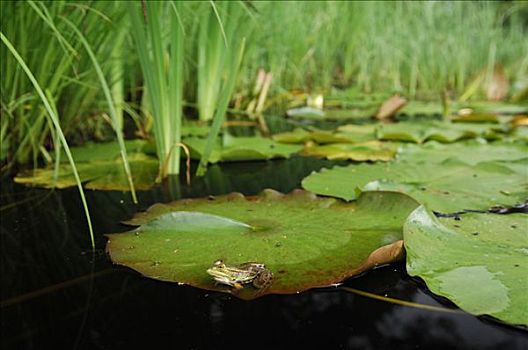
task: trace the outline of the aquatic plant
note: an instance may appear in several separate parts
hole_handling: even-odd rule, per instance
[[[170,174],[178,174],[180,163],[180,145],[182,113],[183,79],[183,29],[179,19],[179,9],[182,5],[178,2],[161,3],[157,2],[145,2],[143,10],[135,3],[129,2],[127,6],[132,25],[131,32],[134,38],[137,52],[145,81],[147,95],[154,120],[154,136],[159,162],[159,173],[160,177]],[[164,18],[163,14],[168,14],[170,32],[168,41],[164,40],[163,22]]]

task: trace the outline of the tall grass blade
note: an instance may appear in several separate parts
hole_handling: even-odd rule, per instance
[[[133,202],[137,204],[137,199],[127,154],[120,120],[118,118],[114,103],[109,87],[96,57],[85,37],[72,22],[63,17],[62,18],[71,28],[77,35],[87,52],[95,69],[105,96],[108,106],[113,125],[113,127],[117,137],[124,168],[127,178],[132,197]]]
[[[71,166],[77,185],[80,195],[88,225],[92,249],[95,249],[95,245],[94,234],[88,206],[80,178],[69,147],[63,132],[62,131],[59,119],[35,77],[23,59],[8,39],[0,30],[0,38],[22,68],[31,82],[40,98],[48,114],[47,115],[52,121],[56,129],[61,142],[64,147],[65,152]]]

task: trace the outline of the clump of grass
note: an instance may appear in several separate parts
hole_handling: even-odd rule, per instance
[[[62,129],[67,137],[74,142],[83,142],[83,136],[79,137],[79,131],[87,127],[94,116],[103,115],[106,106],[100,104],[101,94],[100,83],[91,59],[85,52],[82,43],[67,23],[59,18],[65,17],[84,33],[99,61],[105,63],[100,67],[107,76],[113,63],[109,56],[114,48],[113,37],[121,32],[123,27],[119,25],[119,19],[123,18],[123,9],[110,2],[99,2],[88,5],[83,3],[58,1],[50,2],[8,1],[0,3],[0,11],[2,18],[2,32],[10,40],[45,91],[56,103]],[[50,141],[53,137],[50,125],[46,120],[46,111],[42,107],[41,102],[20,66],[3,44],[0,48],[0,70],[2,78],[0,82],[2,126],[7,132],[0,134],[3,151],[0,159],[9,166],[16,163],[24,164],[32,161],[35,165],[41,157],[47,159],[47,152],[51,146]],[[118,91],[112,83],[114,94]]]
[[[260,2],[254,3],[260,15],[243,70],[243,74],[246,79],[253,76],[256,66],[262,66],[274,74],[274,92],[296,88],[317,92],[328,91],[334,86],[355,88],[365,92],[398,91],[417,98],[428,98],[447,88],[458,94],[463,93],[475,76],[488,67],[490,62],[500,62],[505,68],[510,81],[527,74],[528,42],[524,39],[526,32],[521,13],[526,4],[505,4],[497,2],[437,2],[433,1],[417,2]]]

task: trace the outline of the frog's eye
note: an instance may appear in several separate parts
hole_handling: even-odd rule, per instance
[[[222,260],[218,260],[216,261],[215,261],[213,265],[217,267],[223,266],[224,264]]]

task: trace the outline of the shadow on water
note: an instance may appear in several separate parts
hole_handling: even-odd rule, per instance
[[[140,193],[140,205],[131,205],[128,193],[87,191],[97,238],[95,255],[90,254],[90,242],[78,195],[75,189],[54,192],[21,187],[6,179],[2,180],[0,212],[1,347],[16,349],[66,348],[91,349],[149,348],[212,349],[242,347],[270,349],[281,348],[407,349],[440,347],[452,349],[528,349],[528,336],[525,331],[480,319],[464,313],[457,314],[431,311],[396,305],[347,292],[341,287],[314,290],[296,295],[268,296],[249,302],[238,300],[230,296],[148,279],[127,268],[113,266],[104,252],[105,240],[103,233],[126,231],[127,227],[118,223],[155,202],[167,202],[178,198],[217,195],[238,191],[248,195],[256,194],[266,187],[288,192],[300,186],[301,179],[312,171],[337,163],[321,160],[297,157],[285,161],[237,163],[211,167],[204,179],[194,179],[191,187],[184,185],[183,177],[171,179],[151,191]],[[346,282],[344,286],[423,304],[443,306],[421,286],[406,275],[403,263],[380,268]]]

